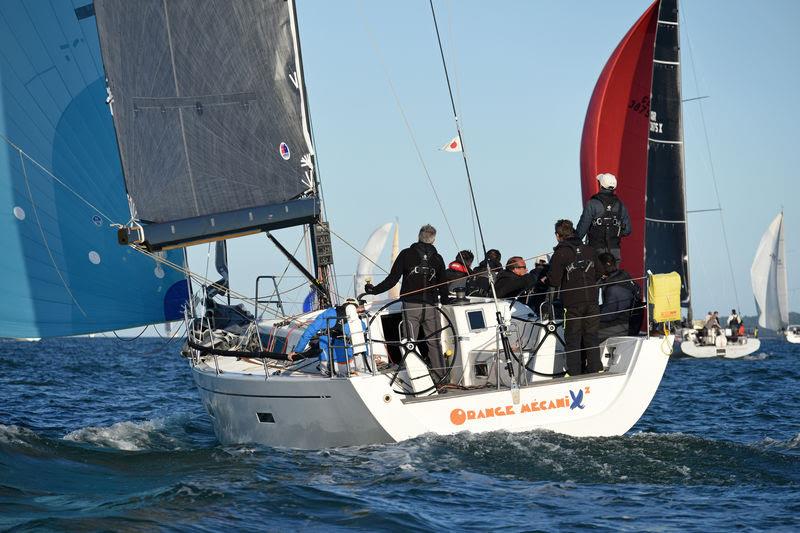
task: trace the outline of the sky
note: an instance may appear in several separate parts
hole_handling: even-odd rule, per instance
[[[350,247],[361,248],[375,227],[399,220],[401,248],[413,243],[420,225],[431,222],[439,231],[436,245],[447,262],[462,248],[477,249],[462,156],[439,151],[456,132],[428,1],[297,1],[299,26],[317,158],[328,218],[334,233],[334,254],[340,295],[350,296],[357,255]],[[434,1],[462,125],[462,131],[487,248],[498,248],[505,258],[518,254],[528,258],[553,249],[552,222],[565,217],[577,221],[581,210],[579,155],[581,132],[588,102],[600,71],[621,38],[650,4],[648,0],[581,1],[573,0],[484,2],[476,0]],[[761,235],[783,206],[791,308],[799,310],[800,214],[794,202],[798,164],[796,92],[800,82],[800,42],[793,36],[800,17],[800,1],[780,0],[757,3],[741,0],[699,0],[681,2],[681,39],[683,98],[709,96],[684,105],[685,165],[688,210],[715,209],[714,174],[723,211],[689,214],[690,268],[695,313],[736,308],[748,315],[756,312],[748,275]],[[238,291],[252,295],[257,274],[282,274],[287,263],[262,234],[229,242],[232,284]],[[281,288],[301,287],[286,293],[287,311],[296,310],[308,289],[290,268]],[[200,245],[189,250],[192,269],[205,274],[208,246]],[[290,250],[299,244],[298,230],[275,232]],[[723,224],[729,238],[733,280],[723,241]],[[388,256],[380,262],[388,270]]]

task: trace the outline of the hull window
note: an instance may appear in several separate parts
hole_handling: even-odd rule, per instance
[[[275,421],[272,413],[265,413],[259,412],[258,414],[257,412],[258,419],[260,423],[275,423]]]

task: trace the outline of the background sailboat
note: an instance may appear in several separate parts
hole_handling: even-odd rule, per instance
[[[393,223],[386,223],[373,231],[361,252],[361,255],[358,262],[354,288],[355,294],[363,294],[365,284],[372,282],[374,270],[385,247],[386,242],[393,227]],[[365,298],[370,301],[374,298],[368,294]]]
[[[786,330],[789,325],[788,290],[785,254],[783,212],[780,212],[772,221],[763,236],[757,249],[751,268],[751,283],[758,314],[758,326],[779,332]]]

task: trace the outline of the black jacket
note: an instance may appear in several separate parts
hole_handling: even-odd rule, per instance
[[[562,303],[566,308],[587,303],[597,303],[599,294],[598,288],[596,284],[600,274],[595,252],[591,246],[581,243],[576,235],[559,243],[554,249],[554,253],[551,259],[547,280],[549,285],[561,289],[560,298]],[[578,259],[577,250],[580,250],[580,259]]]
[[[520,276],[516,274],[511,270],[505,269],[498,274],[495,281],[495,289],[497,297],[502,298],[514,298],[518,296],[523,292],[533,288],[537,280],[533,273],[529,272],[524,275]]]
[[[611,202],[616,196],[612,190],[601,189],[599,193],[592,197],[586,204],[583,211],[576,229],[577,237],[582,240],[592,228],[593,224],[597,219],[605,217],[605,212],[603,201]],[[618,217],[620,224],[620,233],[618,238],[612,239],[615,242],[605,243],[593,242],[590,235],[590,244],[596,248],[600,245],[606,244],[605,248],[619,248],[619,237],[623,237],[631,234],[631,224],[628,212],[624,204],[617,197],[616,199],[619,203],[619,213]]]
[[[641,290],[638,284],[634,282],[625,270],[616,270],[603,280],[602,292],[603,302],[600,308],[601,312],[600,320],[603,325],[622,324],[628,324],[634,308],[639,302]]]
[[[439,301],[437,296],[441,297],[443,303],[448,302],[448,289],[444,261],[432,244],[417,242],[400,252],[393,265],[387,278],[373,287],[372,294],[379,294],[393,288],[402,276],[401,293],[401,301],[435,304]],[[423,256],[427,256],[427,267],[424,266]],[[428,288],[436,285],[440,286],[433,288]]]

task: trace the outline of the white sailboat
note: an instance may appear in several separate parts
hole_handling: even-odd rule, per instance
[[[14,217],[3,218],[0,238],[6,250],[20,251],[2,258],[4,270],[20,280],[9,288],[14,305],[0,317],[1,335],[19,337],[87,333],[176,320],[182,307],[189,337],[185,353],[200,396],[220,441],[314,448],[399,441],[427,433],[550,430],[578,436],[620,435],[630,429],[648,407],[665,371],[673,336],[612,337],[601,345],[604,372],[566,377],[559,322],[540,318],[527,306],[486,298],[468,298],[436,308],[442,328],[434,334],[447,353],[447,367],[437,382],[424,360],[424,340],[402,334],[401,302],[392,300],[368,303],[365,330],[353,304],[338,306],[343,345],[355,354],[351,362],[318,356],[289,361],[287,355],[310,322],[338,301],[331,273],[333,259],[316,170],[294,0],[202,0],[192,5],[168,0],[156,4],[123,0],[99,0],[76,9],[69,3],[54,5],[33,22],[38,32],[21,23],[8,36],[23,50],[29,45],[54,52],[36,56],[54,65],[28,65],[29,55],[8,53],[19,65],[0,62],[0,83],[17,98],[17,105],[0,110],[1,138],[15,157],[0,159],[0,180],[13,184],[14,197],[0,190],[0,201]],[[253,312],[221,301],[221,296],[237,297],[229,287],[189,272],[179,251],[186,246],[263,232],[315,288],[321,310],[287,317],[278,298],[275,318],[261,318],[264,307],[256,285]],[[654,97],[666,86],[653,84],[653,71],[673,62],[671,44],[678,22],[675,0],[656,1],[629,32],[607,64],[602,77],[653,89]],[[270,233],[276,229],[307,226],[314,270],[310,272]],[[622,131],[646,139],[650,124],[639,109],[630,109]],[[49,37],[52,26],[88,40],[87,45],[64,51],[62,36]],[[28,19],[23,3],[0,4],[4,19]],[[45,109],[37,98],[44,86],[59,96]],[[647,145],[638,143],[630,149],[646,162]],[[117,224],[119,246],[110,237],[109,223]],[[40,213],[59,223],[43,227]],[[614,92],[627,105],[629,90]],[[31,73],[34,79],[17,79],[16,71]],[[616,61],[626,54],[646,61]],[[66,52],[76,59],[57,62]],[[644,213],[632,215],[643,226]]]
[[[354,293],[359,294],[364,293],[364,287],[366,283],[371,283],[373,278],[374,269],[384,248],[389,235],[393,227],[393,223],[386,223],[374,230],[363,247],[358,261],[354,286]],[[371,301],[373,298],[368,295],[364,298]]]
[[[352,349],[354,359],[337,361],[331,353],[321,362],[314,356],[298,361],[283,361],[310,323],[326,311],[259,321],[258,334],[233,342],[237,346],[249,346],[252,351],[238,351],[207,341],[215,336],[195,319],[187,352],[204,406],[212,418],[217,436],[224,443],[259,442],[274,445],[310,448],[399,441],[426,433],[445,434],[502,430],[513,432],[546,429],[578,436],[617,435],[628,431],[644,412],[658,387],[669,357],[672,336],[614,337],[601,346],[605,372],[564,378],[564,353],[559,339],[561,325],[551,320],[540,320],[528,306],[485,298],[465,298],[457,303],[436,307],[442,329],[435,334],[448,356],[443,378],[435,382],[424,359],[424,340],[403,335],[401,303],[395,299],[367,303],[368,324],[362,334],[355,303],[337,308],[337,320],[352,333],[344,335],[344,347]],[[630,32],[644,37],[644,41],[621,45],[609,63],[614,68],[618,54],[650,54],[655,65],[667,58],[654,57],[656,28],[666,28],[661,37],[670,38],[678,21],[674,1],[656,2]],[[645,136],[649,126],[647,118],[635,112],[630,124]],[[654,80],[648,71],[638,83],[651,84]],[[619,72],[619,79],[630,79],[630,72]]]
[[[785,338],[789,342],[795,344],[800,344],[800,325],[791,325],[787,327]]]
[[[800,344],[800,327],[789,324],[788,290],[784,235],[783,212],[780,212],[773,220],[762,237],[756,252],[751,268],[751,283],[758,314],[758,321],[759,327],[772,330],[785,335],[787,341]]]

